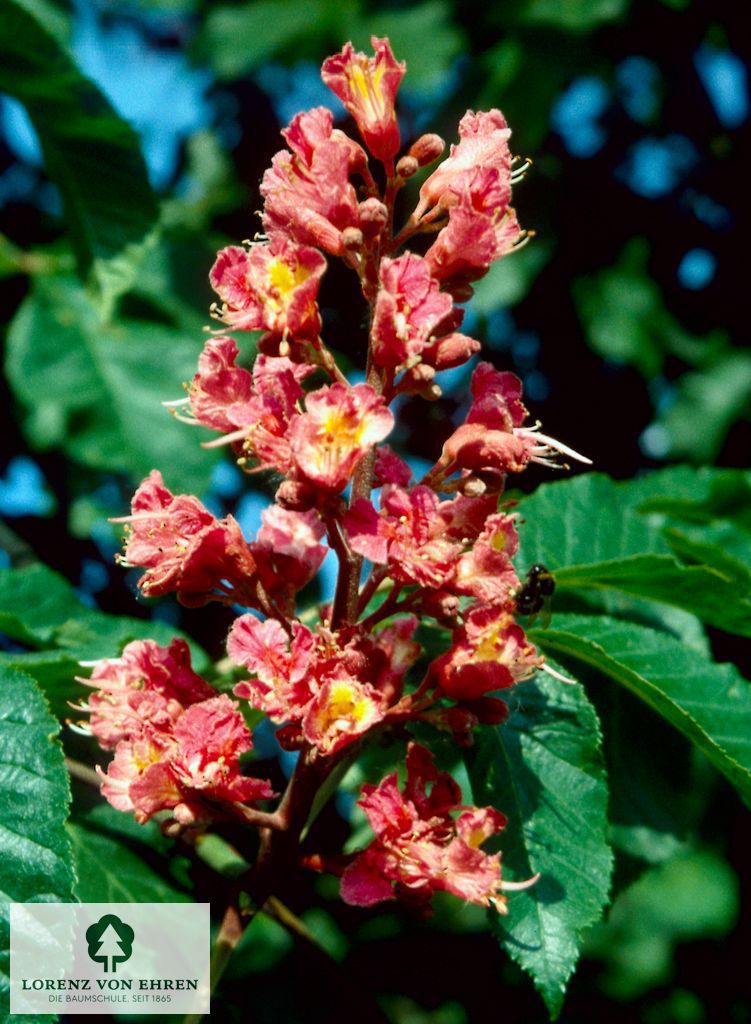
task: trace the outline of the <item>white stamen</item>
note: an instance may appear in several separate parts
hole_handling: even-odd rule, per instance
[[[68,721],[66,724],[70,730],[79,735],[89,738],[93,735],[89,727],[87,727]]]
[[[576,681],[564,675],[551,667],[544,661],[540,667],[541,669],[562,682],[571,685],[576,685]]]
[[[526,437],[532,434],[534,440],[543,442],[543,446],[549,450],[559,452],[568,456],[584,464],[591,465],[592,461],[561,442],[547,435],[538,432],[539,424],[537,424],[533,427],[515,428],[515,433],[519,436]]]
[[[221,437],[212,441],[202,443],[201,447],[208,449],[212,449],[218,447],[229,444],[245,439],[249,428],[242,428]]]
[[[190,397],[186,397],[178,400],[173,400],[163,401],[161,405],[168,408],[173,407],[177,407],[186,405],[190,403]]]
[[[529,879],[519,882],[515,882],[501,881],[501,889],[504,891],[521,891],[527,889],[536,884],[540,877],[540,873],[538,872]]]

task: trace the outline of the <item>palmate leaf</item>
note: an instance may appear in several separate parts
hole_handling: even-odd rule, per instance
[[[693,555],[690,562],[678,560],[679,552],[689,557],[688,545],[665,528],[665,518],[640,512],[652,485],[654,495],[663,493],[659,473],[631,489],[631,484],[618,484],[599,474],[589,474],[542,487],[519,505],[522,515],[520,565],[541,562],[554,572],[559,588],[578,591],[609,590],[673,606],[695,615],[706,623],[743,636],[751,636],[751,599],[739,585],[739,568],[731,566],[719,551],[709,564],[697,564]],[[701,554],[708,558],[712,552],[704,549]]]
[[[529,890],[509,895],[507,916],[494,918],[494,931],[512,958],[531,974],[553,1018],[560,1012],[567,982],[577,962],[581,930],[598,919],[608,898],[613,857],[607,841],[607,788],[597,716],[580,685],[567,686],[542,675],[513,689],[516,706],[505,725],[479,730],[475,745],[467,751],[466,758],[475,803],[500,808],[510,819],[502,840],[504,879],[519,881],[541,872],[540,880]]]
[[[74,876],[70,843],[64,827],[71,796],[61,745],[55,738],[58,727],[33,679],[23,673],[0,666],[0,853],[0,1020],[8,1011],[9,931],[9,903],[14,902],[73,901]]]
[[[145,252],[158,215],[157,200],[149,184],[137,134],[113,109],[100,90],[79,71],[67,50],[27,6],[8,0],[0,0],[0,92],[6,92],[24,105],[40,138],[47,172],[61,191],[65,214],[82,273],[92,271],[106,305],[132,284],[140,256]]]
[[[639,624],[609,617],[557,614],[551,628],[531,631],[530,635],[536,644],[568,666],[583,663],[630,690],[693,742],[736,788],[745,802],[751,807],[751,685],[732,665],[715,663],[666,634]]]

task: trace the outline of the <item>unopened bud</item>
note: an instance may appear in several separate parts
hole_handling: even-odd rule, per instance
[[[301,726],[296,723],[283,726],[276,731],[275,737],[280,747],[286,751],[296,751],[301,749],[305,742]]]
[[[479,497],[486,493],[487,487],[484,481],[474,476],[469,476],[462,481],[461,492],[464,496],[471,497]]]
[[[313,210],[303,210],[300,215],[301,226],[312,236],[317,246],[335,255],[340,255],[343,244],[342,232],[333,225],[329,220]]]
[[[397,175],[403,178],[407,178],[411,177],[416,173],[420,166],[416,158],[410,155],[406,155],[398,161],[396,168]]]
[[[445,148],[445,142],[438,134],[429,133],[423,135],[415,141],[409,151],[409,156],[413,157],[417,162],[420,167],[425,166],[435,161],[443,152]]]
[[[367,238],[372,238],[380,232],[388,220],[388,210],[384,203],[373,196],[359,204],[359,222],[363,235]]]
[[[423,359],[429,362],[438,371],[456,367],[465,363],[469,358],[480,350],[481,346],[477,340],[465,335],[455,333],[439,339],[427,350],[423,352]]]
[[[468,283],[464,283],[460,284],[455,284],[450,287],[450,290],[455,302],[460,303],[469,301],[474,295],[474,288]]]
[[[289,511],[303,512],[308,510],[315,505],[316,494],[314,489],[308,484],[299,481],[285,480],[279,487],[274,498],[278,504]]]
[[[441,624],[454,629],[459,623],[460,604],[458,596],[442,591],[425,591],[421,601],[421,607],[423,612],[433,617]]]
[[[507,704],[502,699],[491,697],[482,697],[474,699],[462,701],[456,707],[474,715],[479,723],[493,725],[502,724],[508,717],[509,710]]]
[[[359,228],[351,227],[346,227],[341,234],[341,241],[343,249],[351,251],[361,249],[364,242],[363,233]]]

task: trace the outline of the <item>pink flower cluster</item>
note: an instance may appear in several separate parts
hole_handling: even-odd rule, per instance
[[[500,913],[507,912],[503,890],[525,887],[537,879],[521,884],[501,882],[501,854],[486,854],[480,848],[483,842],[505,828],[505,816],[493,808],[468,807],[463,804],[460,787],[448,773],[438,771],[429,750],[411,742],[406,757],[406,785],[399,790],[396,772],[388,776],[376,786],[364,785],[360,802],[376,837],[366,849],[354,857],[343,873],[341,891],[343,899],[350,904],[368,906],[397,898],[417,906],[429,904],[434,892],[449,892],[467,902],[493,907]]]
[[[213,601],[245,607],[229,631],[228,656],[248,674],[233,692],[275,722],[280,745],[302,753],[292,787],[311,769],[324,774],[376,731],[422,719],[468,745],[478,724],[503,722],[507,708],[499,695],[544,665],[516,619],[518,518],[502,500],[507,476],[536,462],[552,466],[559,455],[583,458],[528,423],[519,379],[478,361],[471,377],[471,403],[464,420],[444,441],[440,458],[420,482],[385,441],[395,424],[392,402],[400,395],[439,396],[438,373],[475,358],[481,344],[459,330],[473,283],[525,240],[511,202],[513,182],[521,173],[509,151],[510,131],[500,111],[467,112],[459,124],[459,141],[422,183],[413,213],[394,230],[395,198],[419,170],[439,160],[445,145],[437,135],[422,135],[403,155],[394,101],[406,67],[395,60],[387,39],[373,38],[374,56],[355,52],[350,43],[323,64],[323,80],[342,101],[358,127],[361,143],[335,128],[332,111],[321,107],[297,115],[282,134],[286,143],[262,178],[264,236],[220,251],[209,277],[218,298],[211,311],[224,327],[207,340],[186,398],[171,404],[177,418],[219,434],[209,445],[228,445],[246,473],[268,473],[277,491],[256,538],[245,539],[231,515],[218,520],[193,496],[171,494],[155,469],[132,498],[123,562],[144,569],[139,585],[146,597],[174,592],[188,606]],[[215,696],[191,671],[177,640],[169,649],[132,644],[117,661],[101,662],[92,676],[91,729],[105,748],[117,750],[102,784],[109,801],[143,819],[167,806],[181,822],[203,818],[209,805],[267,798],[268,785],[240,774],[237,757],[250,747],[250,736],[231,698]],[[400,792],[393,774],[361,796],[376,839],[345,868],[342,898],[363,905],[397,897],[425,904],[438,889],[503,910],[500,856],[481,852],[481,843],[505,825],[500,812],[463,805],[457,783],[435,768],[427,749],[409,746],[406,788]],[[343,260],[369,308],[370,332],[366,383],[350,383],[322,338],[321,287],[331,257]],[[302,622],[296,600],[331,550],[339,563],[335,600]],[[419,625],[433,622],[452,631],[449,649],[429,662],[414,636]],[[252,367],[224,330],[261,332]],[[421,235],[430,241],[418,252],[402,248]]]
[[[159,811],[170,810],[175,820],[183,825],[209,821],[217,815],[219,806],[268,799],[275,795],[267,781],[242,775],[238,758],[252,748],[251,736],[236,702],[225,695],[219,695],[192,670],[188,645],[177,638],[167,648],[150,641],[135,641],[126,646],[120,658],[99,660],[89,680],[80,680],[94,689],[83,709],[90,713],[89,729],[104,749],[116,752],[106,772],[98,768],[102,781],[102,793],[116,809],[132,812],[141,824]]]

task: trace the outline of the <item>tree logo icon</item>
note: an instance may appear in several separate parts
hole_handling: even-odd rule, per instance
[[[117,964],[126,962],[131,957],[134,938],[134,931],[132,927],[113,914],[106,914],[86,930],[86,939],[88,946],[88,954],[91,960],[103,964],[105,972],[116,972]]]

